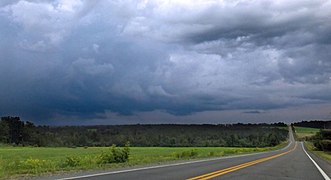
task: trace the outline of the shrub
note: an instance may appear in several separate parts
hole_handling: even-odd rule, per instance
[[[113,163],[114,161],[114,159],[112,151],[109,150],[105,151],[101,152],[101,153],[98,157],[98,163],[102,164]]]
[[[326,139],[331,140],[331,130],[327,129],[329,130],[326,129],[324,129],[320,131],[320,135],[322,136],[322,139]]]
[[[19,166],[23,169],[27,170],[27,172],[32,173],[36,173],[34,174],[42,172],[45,168],[45,167],[49,166],[49,162],[45,161],[47,160],[42,160],[38,159],[28,158],[28,159],[21,161],[20,160]]]
[[[331,151],[331,130],[327,130],[323,129],[324,130],[320,130],[320,132],[316,133],[317,134],[309,139],[313,142],[313,144],[317,150],[330,151]]]
[[[325,140],[320,140],[321,149],[324,151],[331,151],[331,140],[329,140],[323,139]]]
[[[318,150],[322,150],[322,147],[320,143],[320,140],[314,140],[313,143],[314,147]]]
[[[211,151],[213,152],[209,152],[208,156],[215,156],[215,152]]]
[[[81,161],[80,160],[78,157],[66,157],[66,158],[63,164],[63,167],[74,167],[79,166]]]
[[[112,145],[111,149],[112,155],[113,153],[114,163],[121,163],[126,161],[125,154],[123,150],[123,149],[116,148],[116,146],[114,145]]]
[[[99,158],[99,162],[100,164],[115,163],[122,163],[127,162],[129,157],[130,151],[130,144],[128,143],[127,142],[124,148],[119,148],[115,146],[117,145],[112,145],[111,148],[106,151],[104,151],[100,154],[98,158]]]
[[[123,152],[124,150],[124,155],[125,159],[129,160],[128,159],[130,154],[130,142],[127,142],[124,147]]]

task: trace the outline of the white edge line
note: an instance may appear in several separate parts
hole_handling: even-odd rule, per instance
[[[85,178],[93,177],[98,176],[115,174],[124,173],[128,172],[144,170],[151,169],[161,168],[173,166],[177,166],[181,165],[197,163],[202,162],[218,160],[223,159],[227,159],[241,157],[250,156],[254,155],[263,154],[267,153],[280,151],[288,148],[293,142],[291,140],[290,143],[285,147],[284,148],[272,151],[261,152],[248,154],[239,155],[222,157],[218,158],[205,159],[178,163],[162,165],[152,166],[139,168],[123,170],[109,172],[92,174],[87,175],[77,176],[65,178],[56,179],[59,180],[69,180]]]
[[[304,147],[303,142],[301,142],[302,147],[305,153],[317,168],[324,178],[326,180],[330,180],[330,178],[328,176],[320,167],[311,157],[307,152]]]

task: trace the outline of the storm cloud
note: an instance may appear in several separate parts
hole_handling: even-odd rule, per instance
[[[239,122],[252,118],[248,116],[267,116],[295,108],[319,108],[325,111],[311,112],[316,116],[308,118],[325,118],[330,116],[331,108],[331,1],[327,0],[273,1],[226,1],[188,1],[142,1],[128,0],[114,1],[62,0],[52,1],[42,0],[36,1],[20,0],[18,1],[1,1],[0,8],[0,115],[16,115],[43,124],[55,124],[59,122],[71,121],[88,124],[93,122],[108,124],[149,122],[165,123],[184,122],[201,123],[209,122],[216,123],[215,112],[220,113],[219,119],[235,119]],[[289,112],[280,114],[278,118],[273,117],[270,121],[285,120],[290,121],[297,116]],[[295,111],[298,118],[303,118],[299,111]],[[259,118],[254,119],[262,122],[265,117]],[[208,121],[208,111],[212,120]]]

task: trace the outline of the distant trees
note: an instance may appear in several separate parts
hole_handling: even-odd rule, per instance
[[[0,138],[4,140],[4,142],[12,144],[18,144],[22,143],[23,139],[23,128],[24,124],[20,119],[19,117],[2,117],[1,119],[0,128],[1,126],[4,130],[2,132],[3,136],[4,137]]]
[[[292,124],[293,126],[306,127],[314,128],[323,129],[331,129],[331,121],[325,121],[317,120],[314,120],[310,121],[305,121],[297,122]]]
[[[38,132],[38,128],[31,122],[28,121],[24,124],[23,129],[23,134],[22,132],[23,138],[23,142],[21,143],[28,145],[36,145],[40,146],[42,145],[40,141],[40,136]]]
[[[1,117],[0,126],[0,142],[5,143],[10,143],[9,138],[9,127],[8,123],[6,123]]]
[[[287,129],[278,127],[286,127],[285,123],[266,124],[237,124],[215,125],[177,125],[173,124],[153,125],[125,125],[103,126],[63,126],[59,127],[41,126],[36,126],[30,122],[23,122],[17,117],[2,117],[0,123],[0,143],[15,144],[38,146],[64,146],[68,147],[87,146],[110,146],[115,143],[120,146],[124,146],[126,142],[130,142],[132,146],[152,146],[175,147],[183,147],[196,146],[200,147],[213,146],[248,147],[257,147],[274,146],[287,139],[288,133]]]
[[[1,117],[0,126],[0,142],[8,144],[14,144],[19,145],[17,144],[30,145],[34,145],[38,143],[39,138],[37,134],[37,129],[35,125],[33,123],[29,122],[23,123],[25,122],[21,121],[19,117],[12,117],[9,116],[5,117]]]

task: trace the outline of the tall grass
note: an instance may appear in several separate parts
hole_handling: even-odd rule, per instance
[[[319,150],[315,148],[312,142],[307,141],[306,140],[305,145],[309,151],[318,156],[327,161],[331,164],[331,152],[323,151]]]
[[[284,143],[275,147],[263,148],[242,148],[220,147],[205,147],[187,148],[183,147],[179,148],[169,147],[131,147],[127,161],[120,160],[114,161],[113,154],[108,156],[109,160],[107,163],[100,163],[100,156],[104,153],[114,152],[108,147],[71,148],[61,148],[15,147],[0,147],[0,179],[4,179],[15,176],[30,176],[65,171],[71,171],[93,169],[105,169],[155,163],[185,159],[200,158],[213,157],[217,157],[238,154],[251,153],[272,150],[283,147],[287,144]],[[115,152],[120,154],[121,158],[125,158],[126,155],[119,152]]]

